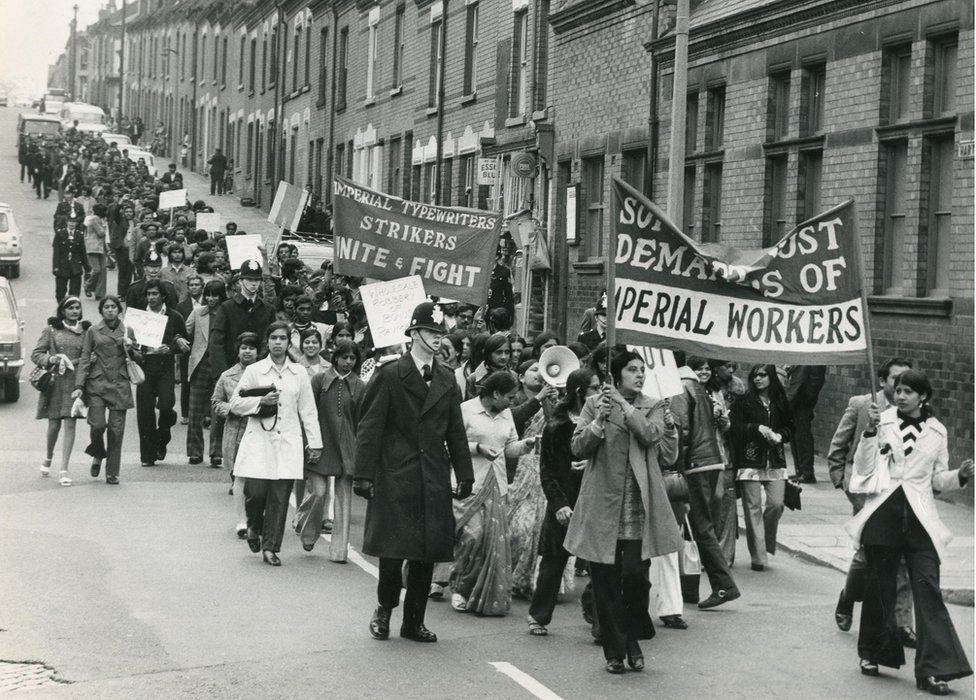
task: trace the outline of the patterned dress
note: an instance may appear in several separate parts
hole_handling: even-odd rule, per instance
[[[515,596],[530,598],[534,589],[537,572],[537,557],[539,537],[547,506],[547,501],[540,481],[540,457],[537,449],[519,458],[517,471],[509,492],[508,528],[512,563],[512,591]],[[524,438],[540,435],[545,425],[545,412],[540,410],[525,429]]]

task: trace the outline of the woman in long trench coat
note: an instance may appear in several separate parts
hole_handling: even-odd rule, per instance
[[[640,392],[644,375],[644,362],[636,352],[616,353],[610,364],[615,386],[586,401],[573,435],[572,448],[575,458],[591,460],[585,469],[579,495],[563,544],[567,551],[591,563],[591,572],[607,668],[612,673],[622,673],[624,654],[635,671],[643,669],[643,656],[637,640],[653,638],[654,630],[649,613],[649,559],[678,551],[683,543],[670,505],[657,459],[672,462],[677,458],[678,433],[662,401],[652,401]]]

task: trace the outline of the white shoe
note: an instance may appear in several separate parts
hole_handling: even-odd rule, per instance
[[[432,583],[430,588],[429,597],[431,599],[439,599],[443,598],[444,592],[444,587],[436,583]]]
[[[451,605],[453,609],[459,612],[466,612],[467,608],[467,602],[465,598],[457,593],[453,593],[451,599]]]
[[[72,480],[68,475],[68,471],[61,471],[59,474],[59,484],[63,487],[67,487],[72,485]]]
[[[51,459],[46,459],[42,461],[42,465],[40,468],[40,475],[43,477],[49,477],[50,473],[50,469]]]

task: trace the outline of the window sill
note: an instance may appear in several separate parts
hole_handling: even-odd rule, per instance
[[[402,94],[403,90],[403,85],[399,85],[393,88],[389,92],[389,96],[394,97]]]
[[[802,149],[819,146],[821,149],[826,139],[826,135],[820,134],[821,135],[799,137],[795,138],[787,138],[764,143],[763,148],[765,152],[784,150],[792,146],[797,146]]]
[[[539,111],[534,111],[532,114],[532,120],[536,122],[545,121],[548,119],[548,110],[544,109]]]
[[[426,116],[429,117],[435,116],[439,113],[439,109],[436,105],[432,107],[428,107],[426,110]]]
[[[222,84],[220,87],[221,92],[222,91],[226,89],[226,84]]]
[[[875,130],[879,139],[894,138],[900,138],[906,136],[911,131],[918,131],[924,133],[940,132],[951,130],[956,126],[957,116],[952,115],[945,117],[940,117],[900,122],[878,127]]]
[[[253,89],[249,91],[248,96],[248,97],[252,98],[255,96],[255,92]]]
[[[346,107],[345,103],[342,103],[335,106],[335,113],[339,114],[345,111]]]
[[[243,91],[244,89],[244,84],[242,83],[240,83],[237,88],[239,91]]]
[[[870,310],[877,314],[886,315],[902,315],[947,318],[951,316],[953,302],[952,298],[918,297],[913,297],[878,295],[870,295],[868,299],[868,305]]]
[[[477,97],[477,93],[475,92],[470,93],[470,94],[462,96],[460,103],[462,105],[467,105],[472,103],[476,101]]]
[[[600,257],[571,263],[575,272],[581,275],[603,275],[605,271],[605,258]]]
[[[376,96],[372,96],[364,99],[363,107],[366,108],[376,105]]]
[[[525,126],[525,115],[520,116],[505,118],[505,127],[508,128],[521,126]]]
[[[320,97],[317,101],[315,106],[319,109],[323,108],[326,104],[326,100],[324,97]]]

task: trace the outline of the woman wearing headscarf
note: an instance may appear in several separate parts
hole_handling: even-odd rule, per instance
[[[248,526],[247,541],[252,552],[263,552],[264,561],[271,566],[280,566],[279,553],[287,516],[289,495],[296,479],[304,479],[304,463],[319,461],[322,444],[315,403],[308,373],[302,366],[291,361],[287,354],[290,336],[288,324],[275,321],[268,326],[265,337],[269,354],[266,358],[246,368],[230,403],[231,412],[249,418],[235,464],[235,474],[245,478],[244,491]],[[309,448],[303,450],[303,434]]]
[[[75,372],[75,388],[71,398],[82,398],[88,409],[88,422],[91,429],[91,441],[86,451],[93,459],[90,471],[92,477],[99,476],[103,460],[106,460],[106,483],[117,486],[121,460],[121,451],[125,428],[126,412],[134,406],[131,384],[126,359],[140,360],[132,330],[124,326],[120,318],[122,304],[118,297],[106,295],[98,304],[101,321],[87,329],[84,334],[82,352]],[[105,442],[106,430],[108,434],[107,448]]]
[[[81,358],[84,333],[91,325],[82,319],[82,304],[78,297],[68,296],[59,303],[54,317],[48,319],[48,323],[31,355],[33,364],[48,370],[50,383],[47,389],[39,393],[36,419],[48,421],[46,455],[41,467],[41,476],[48,477],[56,444],[63,427],[63,434],[59,482],[61,486],[70,486],[72,481],[69,475],[69,462],[75,439],[76,419],[72,412],[75,371]]]
[[[205,283],[203,293],[204,305],[193,309],[186,321],[187,332],[190,342],[179,338],[177,342],[184,353],[189,352],[188,373],[190,390],[189,417],[186,446],[189,464],[194,465],[202,463],[204,446],[203,431],[205,419],[212,417],[211,401],[216,380],[212,373],[209,350],[210,325],[220,306],[227,298],[225,284],[218,279]],[[222,437],[223,421],[219,416],[210,423],[210,463],[212,467],[220,467],[222,463]]]
[[[933,394],[931,383],[921,371],[907,370],[896,379],[895,405],[882,413],[874,403],[869,410],[869,425],[857,447],[849,487],[851,492],[868,494],[864,507],[846,527],[858,545],[863,546],[872,578],[863,600],[858,646],[861,673],[878,677],[880,665],[898,669],[906,661],[895,615],[898,568],[903,559],[909,573],[915,608],[917,642],[914,665],[917,688],[935,695],[948,695],[948,681],[973,675],[972,670],[942,598],[938,569],[952,535],[940,519],[933,494],[963,488],[973,476],[973,461],[968,459],[959,470],[948,470],[947,429],[935,416],[930,404]]]
[[[586,401],[573,435],[572,448],[575,458],[590,460],[585,468],[580,493],[570,521],[564,545],[568,552],[588,560],[607,671],[615,674],[624,673],[624,656],[632,669],[643,670],[645,661],[638,640],[653,638],[655,631],[649,612],[649,559],[679,551],[683,541],[672,513],[658,460],[673,464],[678,455],[678,431],[662,400],[655,402],[642,393],[645,369],[643,359],[635,351],[616,352],[609,365],[614,384]]]
[[[752,570],[763,571],[767,563],[767,553],[775,555],[778,524],[783,512],[786,476],[786,465],[783,445],[792,438],[794,418],[774,365],[760,365],[753,366],[748,375],[746,393],[733,403],[731,414],[731,430],[736,478],[741,493],[745,518],[747,541],[752,561]],[[766,493],[766,505],[762,505],[762,491]]]

